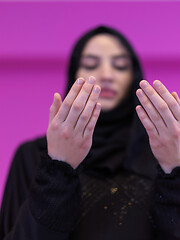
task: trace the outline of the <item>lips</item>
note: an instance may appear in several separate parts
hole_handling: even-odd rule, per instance
[[[101,88],[101,90],[100,97],[103,98],[111,99],[115,97],[117,93],[116,91],[108,88]]]

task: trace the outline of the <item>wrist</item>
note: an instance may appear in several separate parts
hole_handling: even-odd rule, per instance
[[[62,158],[58,156],[56,156],[52,154],[51,155],[48,151],[48,156],[54,161],[55,160],[63,162],[69,165],[75,170],[78,166],[77,164],[72,163],[72,162]]]
[[[178,166],[178,164],[174,165],[166,165],[160,164],[160,166],[166,175],[167,174],[171,174],[171,172],[172,172],[174,168],[179,167],[180,167],[180,163]]]

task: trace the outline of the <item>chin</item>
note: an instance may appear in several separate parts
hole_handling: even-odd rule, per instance
[[[109,111],[113,110],[116,106],[117,105],[107,105],[101,104],[101,110],[104,111]]]
[[[99,99],[98,103],[99,101],[101,105],[101,110],[104,111],[109,111],[113,109],[117,106],[117,103],[114,101],[102,99]]]

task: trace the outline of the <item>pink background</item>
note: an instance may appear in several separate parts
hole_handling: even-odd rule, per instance
[[[73,43],[81,34],[90,28],[102,24],[106,24],[114,27],[120,30],[130,40],[141,59],[146,79],[151,82],[156,79],[159,79],[166,84],[170,91],[175,90],[180,93],[180,14],[180,2],[107,2],[85,2],[58,2],[24,3],[0,2],[0,100],[1,104],[0,131],[0,202],[7,172],[15,150],[19,144],[26,140],[45,134],[48,123],[48,113],[53,97],[53,93],[57,91],[63,94],[66,78],[65,67],[66,69],[67,61]]]

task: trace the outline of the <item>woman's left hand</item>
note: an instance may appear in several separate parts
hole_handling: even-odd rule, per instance
[[[136,91],[137,96],[142,105],[142,106],[138,105],[136,108],[137,113],[142,123],[146,130],[149,137],[150,146],[155,157],[158,161],[161,167],[165,173],[171,173],[172,169],[180,165],[180,100],[178,97],[177,93],[173,92],[172,95],[166,88],[158,79],[153,82],[154,89],[147,81],[143,80],[139,83],[141,88]]]

